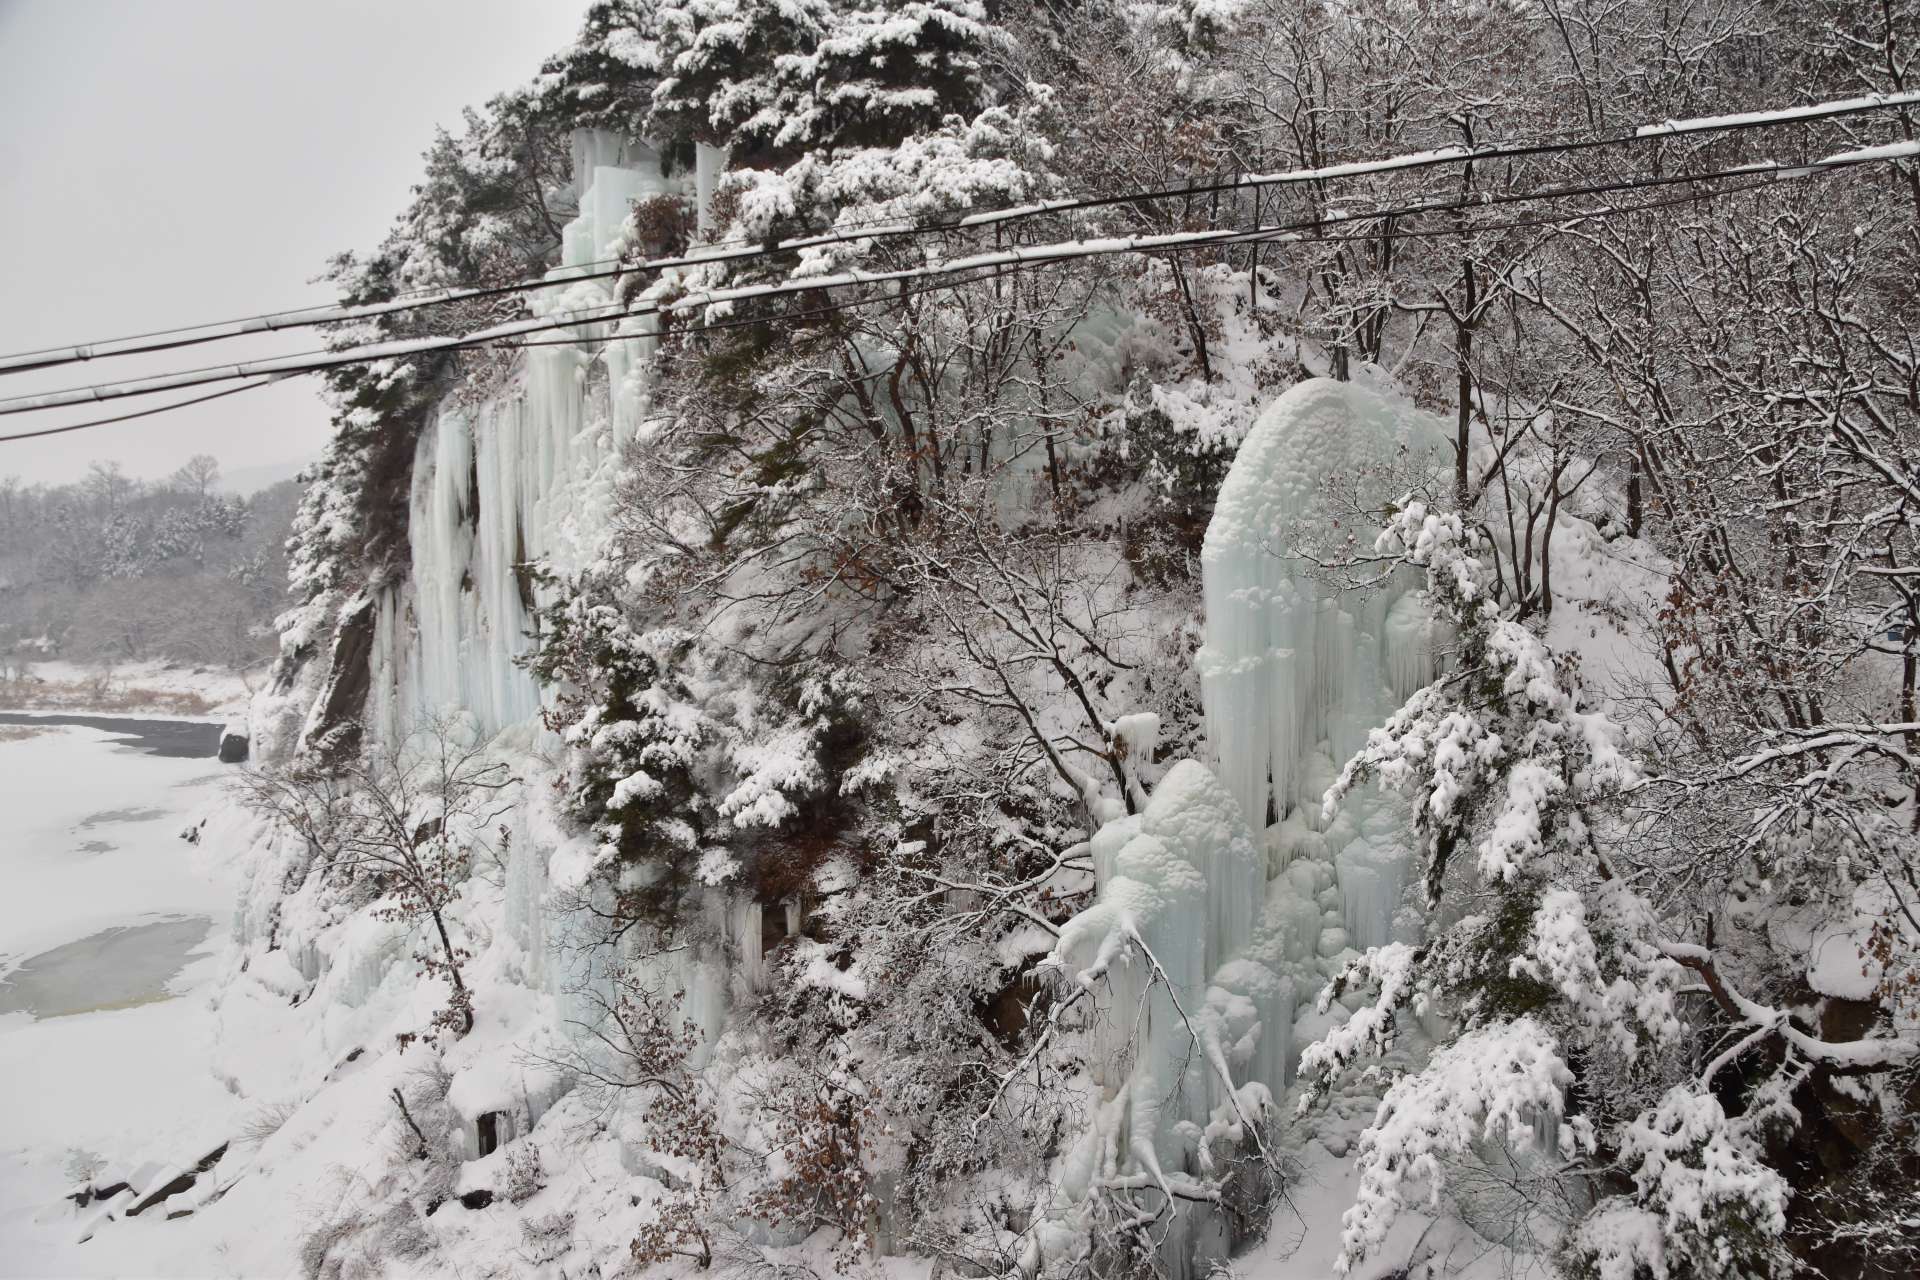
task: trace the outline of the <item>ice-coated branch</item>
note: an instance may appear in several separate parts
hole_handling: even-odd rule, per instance
[[[1349,962],[1318,997],[1318,1010],[1323,1014],[1353,983],[1363,980],[1379,987],[1376,998],[1302,1052],[1299,1075],[1307,1081],[1297,1105],[1297,1114],[1304,1114],[1325,1094],[1336,1078],[1363,1053],[1384,1054],[1395,1041],[1397,1011],[1414,998],[1426,949],[1397,943],[1371,949]]]
[[[1800,1054],[1836,1074],[1864,1074],[1896,1068],[1920,1061],[1920,1041],[1908,1035],[1846,1041],[1830,1041],[1804,1032],[1793,1025],[1791,1012],[1759,1003],[1743,995],[1722,973],[1715,953],[1708,948],[1688,943],[1660,942],[1660,951],[1672,960],[1700,974],[1721,1010],[1750,1026],[1779,1037]]]
[[[1179,1016],[1191,1042],[1219,1079],[1224,1093],[1245,1135],[1253,1140],[1263,1160],[1271,1166],[1275,1163],[1258,1129],[1246,1112],[1239,1089],[1234,1083],[1226,1060],[1226,1056],[1217,1036],[1203,1034],[1183,1007],[1174,984],[1149,946],[1129,924],[1126,929],[1127,940],[1136,947],[1147,961],[1153,980],[1164,984],[1171,1004]]]

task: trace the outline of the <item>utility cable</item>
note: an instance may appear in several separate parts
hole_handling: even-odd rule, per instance
[[[785,313],[675,326],[668,335],[646,331],[549,340],[511,341],[504,337],[483,335],[446,344],[451,349],[492,346],[514,349],[652,339],[820,316],[857,307],[888,303],[998,275],[1022,274],[1061,259],[1044,257],[1036,259],[935,265],[921,273],[929,277],[970,272],[964,279],[941,279],[921,287],[874,298],[855,298]],[[1797,168],[1746,166],[1725,172],[1753,174],[1748,182],[1653,201],[1465,227],[1395,230],[1395,238],[1483,234],[1526,227],[1561,225],[1734,195],[1785,181],[1817,177],[1874,162],[1895,159],[1920,152],[1920,143],[1898,148],[1879,148],[1855,157],[1844,155]],[[1150,254],[1249,243],[1317,243],[1376,238],[1351,234],[1311,235],[1288,226],[1194,233],[1179,244],[1116,250],[1102,248],[1100,252],[1132,251]],[[145,412],[86,421],[51,430],[0,435],[0,442],[99,426],[189,406],[225,394],[253,388],[307,370],[295,369],[216,395],[185,400]],[[1513,195],[1509,200],[1559,198],[1582,194],[1706,180],[1719,175],[1669,175],[1626,184],[1597,184],[1592,187]],[[674,311],[683,304],[623,312],[597,322],[572,319],[526,329],[533,332]],[[1412,215],[1396,210],[1344,215],[1337,222]],[[1473,201],[1425,206],[1420,212],[1445,212],[1479,203]],[[857,283],[886,283],[902,274],[870,275]],[[808,282],[805,292],[824,287],[820,282]]]
[[[1231,244],[1251,235],[1285,241],[1290,235],[1342,224],[1585,195],[1592,195],[1732,177],[1785,181],[1846,167],[1905,159],[1920,153],[1920,141],[1846,152],[1796,166],[1759,162],[1706,173],[1681,173],[1606,183],[1571,184],[1528,192],[1511,192],[1327,216],[1298,223],[1248,229],[1227,229],[1060,242],[1002,250],[890,271],[851,271],[732,288],[699,291],[668,302],[643,305],[587,321],[572,317],[514,322],[462,336],[407,339],[342,350],[316,357],[272,359],[1,400],[0,416],[268,374],[313,372],[335,367],[492,344],[529,333],[615,321],[821,289],[937,277],[989,267],[1125,253],[1150,254]]]
[[[1694,135],[1789,126],[1920,104],[1920,91],[1830,101],[1771,111],[1664,121],[1610,136],[1476,146],[1450,146],[1373,161],[1361,161],[1108,196],[1067,198],[1012,206],[935,223],[881,222],[866,228],[842,227],[768,244],[706,245],[681,255],[624,263],[610,258],[602,269],[556,268],[557,278],[469,288],[450,288],[411,299],[298,309],[93,342],[0,356],[0,375],[98,359],[176,349],[254,334],[354,320],[637,273],[717,263],[734,263],[838,244],[968,230],[1035,217],[1146,202],[1420,170],[1441,165],[1558,154]]]
[[[182,399],[146,409],[108,417],[67,424],[61,426],[0,435],[0,443],[59,435],[166,413],[264,387],[291,375],[266,376],[241,385]]]

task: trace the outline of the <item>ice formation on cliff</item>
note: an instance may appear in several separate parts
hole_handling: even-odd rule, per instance
[[[1312,566],[1373,545],[1365,515],[1432,472],[1444,437],[1428,415],[1354,384],[1315,379],[1291,388],[1258,417],[1223,484],[1203,547],[1205,643],[1197,657],[1216,772],[1191,759],[1175,764],[1139,815],[1109,822],[1092,839],[1098,900],[1063,929],[1048,963],[1095,994],[1099,1103],[1087,1132],[1069,1156],[1026,1265],[1076,1245],[1090,1195],[1101,1185],[1178,1187],[1181,1177],[1205,1172],[1211,1137],[1245,1140],[1243,1122],[1289,1084],[1297,1065],[1294,1016],[1348,951],[1391,941],[1408,866],[1404,813],[1373,794],[1354,796],[1338,816],[1323,815],[1321,799],[1337,767],[1393,707],[1433,677],[1434,635],[1409,578],[1401,576],[1343,593]],[[1218,1217],[1195,1208],[1177,1224],[1163,1251],[1173,1272],[1198,1274],[1226,1245]]]
[[[539,688],[514,660],[528,648],[535,594],[525,566],[542,560],[561,574],[580,570],[598,557],[621,446],[634,437],[648,409],[647,338],[630,337],[589,348],[560,345],[527,347],[519,376],[504,391],[475,404],[450,399],[420,437],[412,475],[409,534],[414,565],[406,585],[383,594],[376,632],[371,726],[386,740],[423,717],[457,707],[471,714],[488,734],[527,720],[539,711]],[[613,301],[610,281],[577,279],[589,266],[607,259],[634,202],[675,190],[650,148],[602,131],[578,131],[572,148],[579,213],[563,230],[562,264],[547,274],[555,287],[532,300],[535,311],[551,315],[600,309]],[[583,323],[555,335],[585,338],[644,333],[651,319]]]
[[[1371,792],[1354,796],[1331,821],[1322,811],[1322,796],[1342,763],[1390,711],[1433,677],[1434,637],[1413,576],[1403,569],[1368,586],[1342,592],[1314,565],[1371,549],[1374,532],[1366,517],[1433,472],[1445,439],[1435,418],[1356,384],[1316,378],[1292,388],[1265,411],[1243,443],[1218,496],[1201,555],[1207,630],[1198,661],[1210,743],[1222,777],[1250,830],[1266,833],[1269,883],[1223,883],[1212,893],[1207,928],[1232,939],[1245,936],[1243,899],[1264,904],[1262,938],[1251,951],[1283,978],[1262,1012],[1262,1079],[1277,1092],[1291,1080],[1295,1055],[1290,1028],[1296,981],[1309,981],[1345,948],[1361,950],[1390,941],[1410,858],[1400,811]]]
[[[435,720],[466,740],[491,740],[508,752],[531,752],[539,747],[541,692],[533,676],[515,661],[529,649],[540,587],[529,571],[536,562],[563,576],[596,566],[604,550],[623,447],[645,428],[650,405],[651,316],[601,320],[615,300],[611,281],[580,278],[615,255],[634,203],[662,195],[696,195],[704,210],[726,155],[703,146],[695,175],[668,178],[650,145],[603,131],[579,130],[571,145],[578,214],[562,230],[560,264],[546,274],[552,287],[529,297],[535,314],[558,317],[581,312],[584,322],[541,335],[543,340],[618,338],[614,341],[527,346],[506,381],[486,396],[454,395],[443,402],[419,436],[409,485],[411,573],[373,593],[361,607],[373,612],[369,691],[364,717],[372,739],[391,748]],[[604,960],[568,944],[575,924],[553,893],[585,887],[570,840],[538,800],[513,807],[503,880],[505,933],[527,986],[556,1000],[560,1021],[591,1021],[612,992]],[[710,1045],[723,1024],[732,979],[754,988],[764,982],[760,905],[708,890],[692,908],[715,943],[661,957],[621,956],[661,989],[679,994]],[[342,1008],[369,1001],[405,952],[397,930],[307,936],[296,922],[287,941],[311,981],[326,967]]]
[[[1277,817],[1303,806],[1314,824],[1327,772],[1363,744],[1367,731],[1430,677],[1431,659],[1424,613],[1407,594],[1418,580],[1399,576],[1383,586],[1342,596],[1308,575],[1300,551],[1303,538],[1324,558],[1370,549],[1373,529],[1359,528],[1333,504],[1350,495],[1375,510],[1402,491],[1392,480],[1425,471],[1425,460],[1441,442],[1431,417],[1356,385],[1317,378],[1292,388],[1264,412],[1246,439],[1220,490],[1202,552],[1207,639],[1199,657],[1209,736],[1225,782],[1254,830],[1267,827],[1270,801]]]
[[[1171,768],[1139,814],[1108,823],[1091,840],[1099,892],[1096,904],[1064,928],[1050,960],[1094,995],[1101,1098],[1089,1131],[1065,1161],[1059,1198],[1045,1219],[1066,1232],[1097,1186],[1142,1176],[1163,1189],[1204,1173],[1212,1143],[1245,1140],[1244,1122],[1288,1086],[1296,1066],[1295,1017],[1346,951],[1390,941],[1407,869],[1402,814],[1372,796],[1357,796],[1338,817],[1323,817],[1319,796],[1371,726],[1433,674],[1433,639],[1426,613],[1404,578],[1345,593],[1308,571],[1310,556],[1372,546],[1363,517],[1432,466],[1439,424],[1414,409],[1355,385],[1314,379],[1290,390],[1259,415],[1222,486],[1202,554],[1207,633],[1198,660],[1214,767],[1186,760]],[[376,595],[369,728],[390,743],[427,718],[458,708],[463,731],[521,750],[536,746],[540,690],[515,659],[528,648],[537,588],[525,568],[537,560],[566,575],[598,561],[622,445],[645,427],[650,343],[640,320],[598,321],[561,332],[622,342],[529,347],[507,386],[481,401],[449,399],[418,441],[410,496],[412,575]],[[514,813],[504,923],[522,982],[558,1001],[561,1020],[592,1019],[591,990],[608,997],[605,972],[553,972],[570,928],[551,891],[586,887],[580,860],[534,804]],[[579,216],[564,229],[562,261],[534,308],[549,316],[611,302],[605,283],[578,278],[608,254],[634,201],[678,189],[646,145],[585,131],[573,143]],[[703,889],[690,907],[726,945],[621,957],[658,989],[677,993],[710,1047],[723,1027],[731,983],[754,990],[768,979],[761,949],[762,904]],[[286,938],[309,981],[321,970],[317,944],[333,958],[342,1009],[370,999],[399,953],[397,938],[370,930],[365,937]],[[1221,1222],[1195,1214],[1168,1248],[1178,1270],[1225,1247]],[[725,159],[702,150],[694,182],[704,197]],[[499,1113],[497,1092],[473,1086],[472,1112]],[[1115,730],[1150,742],[1149,717],[1126,717]],[[1042,1253],[1063,1243],[1045,1226],[1036,1237]],[[1030,466],[1004,477],[1016,489]]]

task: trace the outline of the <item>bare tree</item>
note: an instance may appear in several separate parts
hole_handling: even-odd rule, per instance
[[[174,487],[203,501],[211,495],[220,473],[220,464],[212,455],[200,454],[192,457],[172,474],[169,481]]]
[[[517,781],[505,764],[496,762],[452,720],[428,718],[398,746],[380,747],[330,770],[307,760],[247,770],[238,780],[241,803],[306,839],[319,873],[371,893],[387,917],[414,925],[430,924],[435,942],[416,956],[428,974],[444,974],[452,990],[448,1006],[435,1017],[435,1024],[464,1035],[473,1025],[472,997],[461,970],[470,953],[454,941],[446,915],[475,868],[476,855],[498,859],[505,851],[489,842],[489,831],[510,806],[504,792]]]

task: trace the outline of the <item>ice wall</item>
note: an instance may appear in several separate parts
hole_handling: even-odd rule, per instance
[[[462,731],[529,751],[539,746],[541,697],[537,682],[516,662],[529,650],[542,588],[530,571],[536,562],[563,576],[592,567],[604,553],[622,450],[649,414],[652,318],[613,319],[613,281],[580,278],[614,258],[634,202],[665,194],[683,194],[688,181],[664,177],[659,157],[648,145],[607,132],[582,130],[571,141],[578,214],[563,228],[560,264],[546,274],[553,286],[529,297],[536,316],[580,316],[580,323],[541,333],[524,349],[498,389],[484,396],[462,393],[446,400],[418,441],[410,488],[410,576],[378,596],[367,721],[375,739],[396,744],[428,719],[458,719]],[[506,928],[526,960],[528,982],[561,998],[563,1017],[589,1017],[592,995],[609,996],[604,973],[578,970],[568,919],[551,907],[548,857],[567,837],[552,823],[533,831],[523,806],[511,814],[512,852],[506,872]],[[711,1032],[723,1011],[727,973],[717,959],[685,957],[669,976]],[[743,912],[714,931],[732,944],[752,926],[751,956],[743,959],[749,983],[760,979],[758,918]]]
[[[1324,791],[1370,731],[1434,674],[1436,639],[1412,570],[1328,569],[1329,564],[1370,554],[1383,506],[1434,475],[1446,440],[1438,420],[1406,403],[1354,384],[1316,378],[1292,388],[1264,411],[1246,438],[1220,491],[1202,551],[1206,638],[1198,657],[1209,738],[1221,776],[1251,830],[1268,833],[1272,882],[1261,895],[1270,925],[1262,958],[1275,970],[1311,982],[1320,962],[1390,941],[1411,858],[1400,808],[1369,790],[1354,795],[1330,824],[1321,813]],[[1294,997],[1287,990],[1265,1008],[1267,1082],[1277,1091],[1292,1077],[1294,1050],[1283,1013]],[[1297,876],[1283,874],[1302,851],[1323,869]],[[1311,939],[1310,917],[1321,912],[1319,938]],[[1330,864],[1334,895],[1321,883]]]
[[[1444,443],[1431,416],[1354,384],[1314,378],[1289,390],[1258,417],[1219,492],[1202,551],[1206,639],[1198,657],[1209,736],[1223,779],[1255,831],[1299,808],[1316,825],[1320,794],[1336,769],[1390,710],[1430,678],[1432,648],[1423,610],[1407,594],[1420,584],[1404,571],[1369,589],[1342,593],[1310,575],[1311,563],[1369,551],[1376,532],[1363,515],[1400,496],[1412,479],[1431,474],[1432,460]]]
[[[391,750],[433,722],[466,742],[483,741],[525,758],[543,748],[540,686],[517,662],[530,650],[543,588],[533,566],[569,577],[602,562],[623,450],[649,416],[655,320],[619,317],[613,281],[583,278],[621,253],[630,212],[637,202],[664,195],[696,197],[702,218],[728,158],[723,150],[701,147],[696,173],[669,179],[650,145],[605,131],[580,130],[570,144],[578,214],[562,228],[560,260],[528,302],[535,315],[578,322],[532,336],[489,392],[465,386],[444,400],[417,440],[409,491],[411,573],[365,599],[371,639],[364,722],[373,743]],[[590,1022],[613,993],[608,965],[617,959],[681,999],[710,1046],[721,1029],[730,1000],[765,986],[761,904],[713,891],[690,904],[701,924],[701,945],[658,957],[588,946],[582,919],[563,905],[587,884],[567,851],[574,840],[541,797],[512,805],[502,819],[510,852],[503,876],[505,933],[520,981],[555,998],[562,1022]],[[338,958],[351,1007],[384,978],[392,950],[357,944]],[[319,708],[310,677],[297,697]],[[788,933],[798,931],[797,908],[789,908]]]
[[[514,661],[528,649],[538,591],[528,566],[540,560],[564,574],[590,565],[603,545],[620,450],[648,412],[647,360],[651,320],[598,320],[613,301],[611,281],[578,279],[591,266],[609,260],[634,202],[678,188],[661,174],[658,156],[647,146],[605,132],[582,130],[572,143],[579,214],[563,230],[561,264],[547,274],[554,286],[531,299],[535,314],[585,313],[581,324],[539,335],[539,340],[615,338],[602,344],[527,346],[518,369],[499,391],[485,399],[450,398],[419,440],[410,486],[412,575],[381,598],[369,719],[376,735],[390,742],[426,717],[461,709],[490,734],[535,716],[540,706],[538,686]]]

